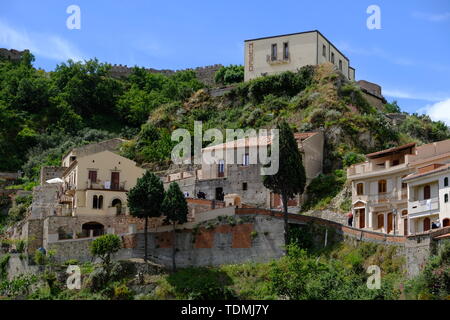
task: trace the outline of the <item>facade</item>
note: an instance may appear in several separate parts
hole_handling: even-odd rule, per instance
[[[251,153],[250,148],[255,147],[266,146],[271,143],[270,138],[264,137],[263,139],[247,138],[212,146],[202,149],[203,156],[215,154],[218,150],[223,151],[224,158],[213,164],[202,164],[200,168],[185,171],[181,170],[164,176],[163,180],[166,186],[175,180],[183,191],[194,197],[200,192],[205,194],[206,199],[211,200],[223,201],[226,195],[238,195],[243,204],[268,208],[277,208],[281,206],[280,197],[270,192],[262,183],[261,164],[250,164]],[[295,133],[295,135],[302,157],[308,183],[322,172],[323,159],[324,137],[322,132]],[[225,154],[230,148],[234,149],[235,160],[233,164],[227,164]],[[298,207],[299,198],[290,201],[291,207]]]
[[[408,184],[408,201],[409,223],[409,233],[414,234],[428,231],[439,226],[446,227],[450,226],[450,201],[449,203],[450,187],[449,183],[450,175],[450,164],[435,163],[418,169],[417,173],[412,174],[402,180]]]
[[[422,199],[413,197],[409,192],[407,176],[415,173],[425,167],[437,162],[442,163],[450,162],[450,139],[420,146],[413,143],[366,155],[368,161],[348,167],[347,176],[352,185],[352,210],[354,217],[354,226],[358,228],[399,235],[408,235],[419,231],[411,226],[408,220],[417,218],[416,213],[410,202],[420,201]]]
[[[80,215],[99,216],[113,216],[128,213],[126,202],[126,192],[135,186],[137,179],[141,177],[145,172],[145,170],[137,166],[135,162],[121,156],[108,150],[103,151],[84,156],[78,156],[77,159],[69,163],[69,166],[62,175],[64,182],[61,194],[60,201],[63,205],[62,212],[75,216]]]
[[[355,81],[355,69],[351,67],[349,59],[318,31],[314,30],[305,32],[276,36],[245,40],[245,81],[247,81],[262,76],[276,74],[287,71],[295,71],[306,65],[317,65],[328,62],[333,64],[351,81]]]

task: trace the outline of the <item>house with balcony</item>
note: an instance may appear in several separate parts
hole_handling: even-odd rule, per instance
[[[354,217],[354,227],[390,234],[407,235],[413,230],[409,222],[411,208],[409,202],[410,198],[408,186],[410,180],[406,179],[409,175],[416,173],[418,169],[437,163],[450,163],[450,139],[438,142],[417,146],[416,142],[366,155],[367,161],[350,166],[347,171],[347,175],[352,187],[352,210]],[[423,200],[417,197],[417,201]],[[432,207],[437,205],[432,203]]]
[[[445,227],[450,226],[450,204],[449,200],[450,190],[450,186],[449,182],[450,176],[450,164],[436,163],[418,168],[417,172],[409,175],[402,180],[408,184],[408,202],[409,234],[416,234],[428,231],[439,226]]]
[[[63,163],[69,164],[62,176],[63,183],[60,197],[61,211],[64,215],[101,217],[108,216],[124,215],[128,214],[126,199],[126,192],[135,186],[137,180],[145,173],[145,169],[138,167],[135,162],[109,150],[104,150],[96,152],[74,156],[72,152],[63,159]]]

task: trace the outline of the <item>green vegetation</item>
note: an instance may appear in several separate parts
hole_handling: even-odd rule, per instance
[[[219,84],[227,85],[235,83],[239,83],[244,81],[244,66],[238,65],[231,65],[226,67],[224,66],[222,67],[216,72],[215,77],[215,82]]]
[[[177,249],[176,226],[178,224],[182,224],[187,222],[187,216],[189,212],[188,205],[185,197],[179,186],[177,182],[172,182],[169,186],[168,190],[164,193],[164,199],[162,205],[162,211],[165,218],[165,222],[172,224],[173,228],[173,234],[172,267],[173,271],[176,271],[176,260],[175,258]]]
[[[279,131],[279,152],[277,156],[278,158],[278,170],[275,174],[271,174],[263,176],[263,180],[264,186],[273,192],[281,196],[283,207],[284,225],[285,243],[288,243],[289,226],[288,221],[288,200],[293,198],[295,195],[303,193],[306,183],[306,176],[305,169],[302,162],[302,157],[300,152],[292,130],[286,122],[282,122],[276,127]],[[272,163],[265,166],[266,171],[270,168],[274,169]]]
[[[122,243],[120,237],[114,234],[107,234],[97,238],[92,242],[90,246],[90,250],[91,254],[95,257],[99,257],[102,261],[103,265],[106,270],[110,270],[111,260],[111,256],[122,248]]]
[[[160,217],[163,213],[162,203],[164,200],[165,191],[161,179],[149,171],[147,171],[142,177],[138,179],[136,185],[127,194],[127,200],[131,215],[136,217],[145,219],[144,236],[144,260],[147,261],[147,254],[148,248],[147,244],[148,240],[148,218],[153,217]]]

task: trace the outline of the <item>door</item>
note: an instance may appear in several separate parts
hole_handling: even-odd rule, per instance
[[[217,188],[216,189],[216,195],[215,199],[219,201],[223,201],[224,199],[224,197],[223,188],[219,187]]]
[[[120,180],[120,173],[118,172],[112,172],[111,175],[111,189],[114,190],[119,190]]]
[[[390,233],[393,229],[393,214],[391,213],[389,213],[387,217],[387,222],[388,226],[387,227],[387,233]]]
[[[365,229],[365,209],[359,209],[359,228],[363,229],[364,227]]]
[[[423,223],[424,225],[424,231],[429,231],[430,229],[430,220],[429,218],[425,218]]]
[[[408,219],[404,219],[404,234],[405,236],[408,235]]]
[[[431,197],[431,189],[429,185],[428,185],[424,187],[424,200],[430,199]]]

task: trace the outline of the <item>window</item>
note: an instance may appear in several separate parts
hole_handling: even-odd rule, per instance
[[[339,60],[339,69],[341,72],[343,68],[342,61],[343,60]]]
[[[249,154],[247,153],[243,155],[243,164],[244,166],[248,166],[249,164]]]
[[[326,57],[326,47],[324,44],[322,48],[322,53],[323,57]]]
[[[403,215],[401,216],[405,216],[409,213],[408,212],[407,210],[403,210],[401,214]]]
[[[273,61],[277,60],[277,44],[272,44],[271,49],[271,60]]]
[[[386,193],[387,191],[387,185],[386,180],[382,180],[378,181],[378,192],[381,193]]]
[[[357,195],[363,195],[364,193],[364,187],[363,183],[358,183],[357,186]]]
[[[103,205],[103,196],[100,195],[98,198],[98,209],[102,209]]]
[[[333,63],[334,65],[335,61],[335,57],[334,53],[331,53],[331,63]]]
[[[431,197],[431,189],[429,185],[426,185],[424,188],[424,200],[430,199]]]
[[[219,160],[218,169],[218,177],[224,177],[224,160]]]
[[[95,195],[93,197],[93,209],[98,209],[98,197],[99,196]]]
[[[449,180],[447,176],[445,179],[444,177],[444,187],[448,187],[449,185]]]
[[[447,203],[448,203],[449,197],[448,193],[447,195],[446,193],[444,196],[444,202]]]
[[[284,42],[286,43],[283,43],[283,58],[284,60],[288,60],[289,58],[289,47],[288,42]]]
[[[242,190],[244,191],[248,190],[248,186],[247,182],[244,182],[242,185]]]
[[[97,181],[97,171],[89,171],[88,175],[88,179],[92,182],[90,183],[96,183]]]

